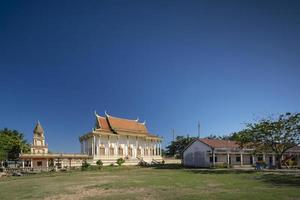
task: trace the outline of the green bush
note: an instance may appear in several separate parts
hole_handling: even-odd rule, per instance
[[[90,169],[90,165],[85,159],[83,163],[82,162],[81,170],[83,170],[83,171],[88,169],[89,167]]]
[[[124,162],[125,164],[125,160],[122,158],[118,158],[117,161],[118,166],[121,166]]]
[[[96,163],[99,169],[101,169],[103,167],[103,163],[102,160],[98,160]]]

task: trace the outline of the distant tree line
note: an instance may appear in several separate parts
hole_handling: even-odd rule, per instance
[[[287,151],[292,148],[300,145],[300,113],[285,113],[275,117],[271,117],[263,118],[253,123],[247,123],[245,128],[241,131],[232,133],[229,135],[219,136],[212,134],[206,137],[210,139],[231,140],[237,141],[241,148],[246,147],[255,149],[254,154],[258,154],[264,152],[270,152],[275,153],[278,168],[281,168],[282,159],[282,155]],[[191,141],[193,141],[197,137],[181,136],[177,136],[174,142],[173,140],[170,145],[166,147],[166,156],[174,156],[178,158],[182,158],[182,152]]]

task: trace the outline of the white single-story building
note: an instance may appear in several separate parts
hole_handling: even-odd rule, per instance
[[[253,155],[253,149],[241,149],[239,145],[235,141],[214,139],[201,138],[193,140],[185,149],[184,148],[182,162],[184,166],[189,167],[213,167],[218,165],[237,166],[249,166],[254,165],[258,161],[264,161],[267,166],[271,167],[275,166],[276,162],[275,153],[263,153],[260,155]],[[287,151],[284,155],[284,159],[288,159],[292,158],[298,162],[298,166],[300,166],[300,147],[295,147]]]

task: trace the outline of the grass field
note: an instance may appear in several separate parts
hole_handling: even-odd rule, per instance
[[[287,199],[300,199],[300,177],[296,174],[286,174],[259,172],[249,172],[221,170],[191,170],[176,168],[175,170],[168,166],[161,168],[150,168],[128,167],[125,166],[121,167],[107,167],[98,171],[76,171],[70,172],[48,173],[18,177],[7,177],[0,179],[0,199],[71,199],[175,199],[249,199],[253,200],[266,199],[278,199],[282,200]]]

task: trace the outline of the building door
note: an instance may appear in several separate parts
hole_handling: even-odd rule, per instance
[[[272,167],[273,161],[273,157],[271,156],[269,156],[269,167]]]

